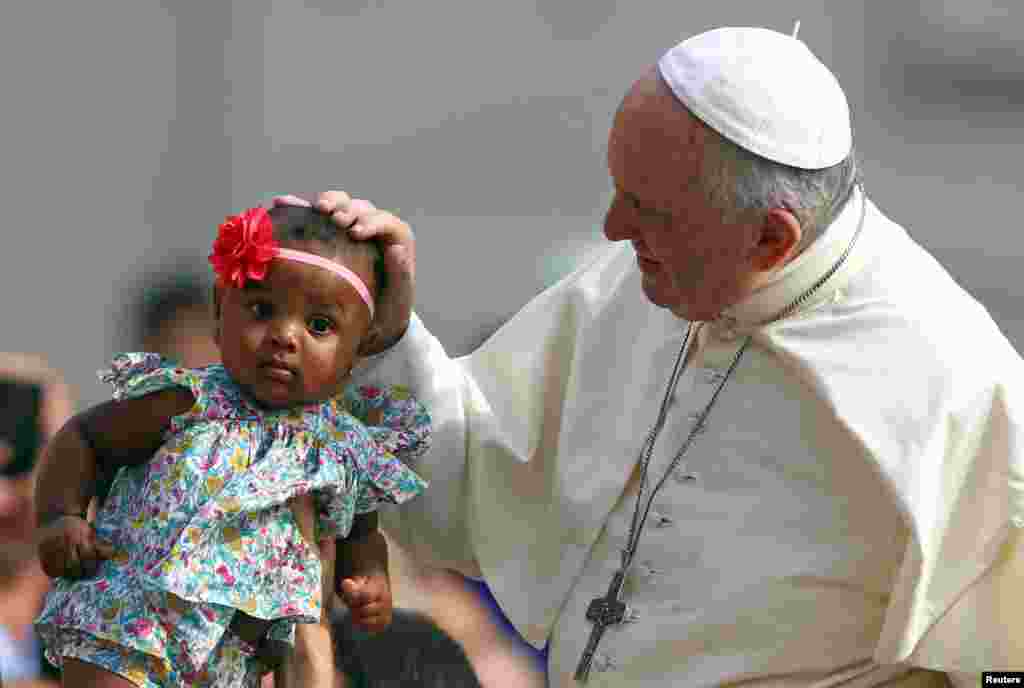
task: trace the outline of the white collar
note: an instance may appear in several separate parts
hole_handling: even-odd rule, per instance
[[[799,255],[772,275],[767,282],[742,301],[724,310],[716,324],[721,324],[732,329],[751,330],[775,318],[798,298],[813,287],[818,280],[834,267],[851,244],[864,218],[867,200],[859,188],[855,188],[841,213],[829,226],[821,236]],[[802,305],[802,310],[827,298],[836,288],[827,283],[815,296]],[[838,286],[838,274],[828,281]]]

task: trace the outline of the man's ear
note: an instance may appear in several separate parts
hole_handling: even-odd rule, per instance
[[[760,228],[760,234],[754,256],[754,268],[760,272],[770,272],[782,267],[798,255],[803,235],[803,229],[797,217],[789,210],[782,208],[772,208],[766,213]]]

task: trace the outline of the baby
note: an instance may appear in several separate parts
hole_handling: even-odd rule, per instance
[[[50,660],[62,667],[65,687],[256,686],[268,668],[265,656],[277,641],[292,642],[296,623],[320,623],[324,606],[318,538],[339,538],[339,557],[352,577],[342,585],[357,625],[377,631],[390,617],[385,548],[365,543],[383,541],[375,531],[377,503],[401,503],[424,490],[425,484],[400,458],[410,462],[427,449],[430,427],[427,412],[401,388],[345,387],[362,339],[367,336],[385,273],[377,245],[353,241],[313,208],[283,205],[272,209],[252,208],[221,224],[210,259],[218,276],[215,292],[215,336],[224,363],[195,369],[173,366],[154,354],[122,354],[100,375],[114,386],[114,399],[74,416],[48,445],[39,477],[37,511],[45,530],[39,548],[45,571],[57,580],[36,623]],[[116,479],[92,526],[84,519],[98,474],[116,471]]]

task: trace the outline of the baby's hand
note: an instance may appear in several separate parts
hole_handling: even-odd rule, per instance
[[[340,588],[341,598],[350,609],[352,622],[356,627],[372,634],[385,630],[391,622],[392,614],[392,598],[388,576],[384,573],[369,575],[357,575],[343,579]]]
[[[65,515],[59,517],[46,526],[40,529],[38,551],[43,570],[49,576],[55,578],[59,577],[76,579],[95,575],[102,561],[113,557],[115,553],[113,546],[98,539],[92,526],[83,518],[71,515]]]

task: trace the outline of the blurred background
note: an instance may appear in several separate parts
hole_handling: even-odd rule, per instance
[[[419,238],[419,313],[452,353],[465,353],[600,240],[600,222],[611,189],[604,163],[605,139],[614,109],[637,73],[679,39],[718,25],[761,25],[788,32],[799,18],[801,38],[838,74],[851,102],[868,188],[878,205],[942,260],[960,282],[986,304],[1018,349],[1024,348],[1024,286],[1016,269],[1024,250],[1019,214],[1024,125],[1024,5],[976,0],[902,0],[898,3],[783,0],[772,2],[665,3],[640,0],[430,2],[257,0],[181,3],[163,0],[75,3],[43,1],[5,5],[0,40],[4,93],[2,196],[6,211],[0,255],[0,300],[5,318],[0,349],[42,352],[75,389],[79,406],[102,400],[109,394],[93,375],[116,351],[133,345],[139,277],[169,264],[204,263],[215,228],[225,215],[283,192],[341,188],[397,211],[412,224]]]

